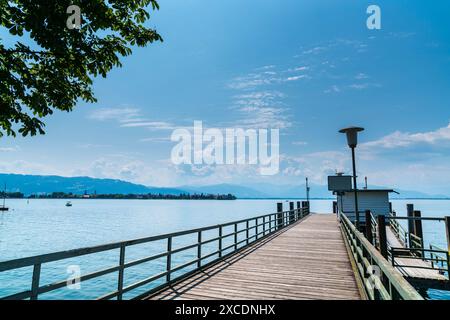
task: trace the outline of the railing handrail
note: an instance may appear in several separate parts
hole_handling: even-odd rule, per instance
[[[443,217],[414,217],[400,216],[396,216],[388,215],[387,214],[386,219],[397,220],[419,220],[438,221],[445,221],[445,218]]]
[[[0,261],[0,272],[23,267],[31,266],[37,263],[47,263],[70,258],[106,251],[117,249],[124,245],[128,247],[129,246],[166,239],[170,237],[178,237],[190,234],[217,229],[217,228],[230,226],[278,214],[282,214],[291,213],[290,209],[282,212],[277,212],[245,219],[219,224],[198,228],[163,234],[159,235],[140,238],[116,242],[100,245],[79,248],[66,250],[44,254],[9,260],[4,261]],[[13,267],[5,267],[8,265],[13,265]],[[295,209],[296,212],[299,209]]]
[[[400,273],[390,265],[390,264],[377,250],[365,237],[361,232],[359,232],[346,216],[344,213],[343,215],[339,215],[340,219],[357,239],[361,245],[370,256],[372,262],[376,263],[383,275],[388,279],[390,284],[394,287],[402,299],[409,300],[423,300],[423,298],[414,288],[410,283],[406,281]],[[354,248],[357,254],[364,254],[359,252],[358,253],[358,249]],[[348,240],[345,236],[345,241],[349,241]]]

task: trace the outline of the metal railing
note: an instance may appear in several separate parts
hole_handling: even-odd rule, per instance
[[[398,221],[399,220],[395,219],[396,217],[395,213],[391,213],[388,215],[389,223],[391,229],[394,233],[398,239],[405,247],[409,247],[409,233],[405,229]]]
[[[350,249],[358,270],[359,275],[363,282],[365,291],[370,299],[375,300],[395,300],[399,299],[408,300],[423,300],[422,296],[407,282],[399,272],[392,267],[389,263],[353,224],[344,214],[340,214],[339,217],[345,240]]]
[[[392,229],[397,237],[404,245],[404,247],[398,248],[394,247],[390,248],[390,257],[394,266],[399,267],[403,267],[439,270],[442,273],[448,272],[448,267],[444,267],[443,263],[448,266],[448,256],[449,252],[432,244],[429,245],[429,249],[425,249],[424,239],[411,232],[407,232],[399,223],[398,220],[416,221],[420,222],[425,221],[446,222],[446,219],[442,217],[399,217],[395,215],[389,215],[387,218]],[[430,267],[425,265],[421,266],[413,265],[401,265],[395,262],[395,258],[405,258],[422,260],[430,262]],[[441,263],[441,268],[435,267]],[[400,231],[396,232],[397,226]]]
[[[370,213],[370,217],[371,225],[370,223],[372,236],[373,245],[377,248],[379,248],[378,231],[378,227],[377,222],[372,213]]]
[[[435,270],[444,275],[447,273],[448,276],[450,270],[449,267],[449,252],[434,245],[430,245],[430,249],[418,248],[390,248],[390,255],[392,266],[402,268],[411,268],[420,269]],[[402,264],[396,261],[396,258],[400,259],[403,258],[417,260],[429,261],[430,265],[426,264],[420,265],[408,265]]]
[[[59,252],[0,262],[0,272],[27,267],[33,267],[32,277],[29,290],[23,291],[5,296],[0,299],[26,299],[37,300],[39,295],[68,286],[66,280],[41,285],[41,271],[42,265],[52,262],[119,249],[119,264],[114,266],[80,276],[77,280],[81,282],[89,280],[113,273],[117,273],[117,289],[97,299],[115,299],[122,300],[125,293],[165,278],[165,283],[146,292],[146,295],[185,277],[242,249],[253,243],[262,239],[308,215],[310,211],[308,207],[291,210],[273,213],[218,225],[138,239],[91,247]],[[124,287],[124,273],[126,269],[132,267],[161,258],[166,258],[166,270]],[[130,261],[126,261],[127,248],[137,245],[157,241],[166,241],[166,251],[161,253]],[[193,249],[197,251],[195,259],[173,267],[172,258],[174,254]],[[197,241],[182,247],[174,248],[173,239],[192,234]],[[211,253],[202,254],[202,249],[205,245],[214,243],[217,242],[217,250]],[[196,266],[194,270],[188,271],[177,277],[173,277],[174,273],[191,266]],[[204,239],[203,234],[209,231],[215,231],[218,236],[208,239]],[[232,245],[224,245],[224,239],[232,239]],[[232,227],[232,232],[224,233],[226,227]],[[206,259],[211,259],[208,263],[202,264]],[[245,239],[238,240],[242,234]],[[133,298],[140,298],[142,294]]]
[[[397,220],[406,220],[415,222],[428,221],[435,221],[439,222],[446,221],[446,218],[436,217],[397,217],[394,212],[385,216],[380,214],[376,220],[370,210],[366,214],[366,220],[370,218],[370,232],[366,231],[366,237],[369,243],[372,243],[375,248],[377,248],[387,261],[390,261],[392,266],[398,268],[421,269],[436,270],[443,275],[449,276],[450,272],[449,253],[448,251],[431,244],[429,249],[424,249],[424,242],[423,238],[411,232],[406,231],[402,225]],[[387,240],[386,234],[379,229],[378,221],[380,217],[383,225],[389,226],[395,236],[399,241],[401,246],[394,247]],[[427,263],[420,264],[414,263],[409,260],[421,260]],[[385,221],[390,222],[386,225]],[[381,250],[385,247],[385,251]]]
[[[442,274],[443,274],[447,273],[447,277],[450,277],[450,256],[448,250],[445,250],[435,245],[430,244],[429,246],[430,252],[430,260],[432,267],[432,268],[437,270]]]

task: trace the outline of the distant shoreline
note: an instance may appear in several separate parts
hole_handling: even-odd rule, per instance
[[[234,199],[225,199],[203,198],[154,198],[94,198],[96,197],[88,198],[77,197],[69,198],[49,198],[44,197],[40,198],[38,197],[34,198],[24,197],[8,197],[7,200],[70,200],[200,200],[228,201],[233,200],[276,200],[280,201],[299,200],[306,201],[306,198],[291,198],[287,197],[283,198],[276,197],[272,198],[268,197],[264,198],[260,198],[246,197],[241,198],[237,197]],[[450,198],[394,198],[389,201],[406,200],[439,200],[441,201],[450,200]],[[310,198],[310,200],[327,200],[334,201],[336,198]]]

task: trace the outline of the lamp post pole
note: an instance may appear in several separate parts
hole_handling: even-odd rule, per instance
[[[357,230],[359,230],[360,224],[360,220],[358,204],[357,189],[357,181],[356,170],[355,151],[355,147],[351,147],[352,155],[353,178],[354,191],[355,211],[355,219],[356,219],[355,223]]]
[[[310,190],[308,182],[308,178],[306,176],[306,195],[308,203],[309,201],[309,192]]]
[[[354,203],[355,211],[355,225],[358,231],[359,230],[360,224],[360,220],[358,204],[357,189],[356,165],[355,156],[355,147],[356,149],[358,139],[357,138],[358,132],[364,131],[364,128],[358,127],[349,127],[339,130],[340,133],[344,133],[346,134],[348,146],[351,148],[352,156],[353,178],[354,197],[355,205]]]

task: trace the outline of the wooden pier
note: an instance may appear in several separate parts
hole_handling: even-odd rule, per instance
[[[265,239],[252,245],[214,265],[199,271],[187,279],[178,282],[146,298],[149,299],[181,299],[185,300],[218,299],[339,299],[353,300],[361,299],[363,289],[358,287],[346,247],[340,230],[339,223],[335,215],[327,214],[315,214],[309,216],[289,227],[277,232]]]
[[[432,268],[432,265],[430,261],[419,259],[412,257],[396,257],[395,259],[396,265],[394,265],[404,277],[409,278],[412,280],[417,279],[426,279],[435,281],[439,281],[448,282],[448,279],[441,273],[437,270]],[[401,251],[401,248],[407,248],[396,236],[390,227],[386,227],[387,242],[389,247],[394,248],[398,248],[397,250]]]
[[[447,235],[447,239],[450,239],[450,217],[421,217],[421,212],[414,210],[412,204],[407,205],[408,217],[399,217],[393,212],[386,216],[380,214],[375,218],[371,211],[366,211],[366,220],[365,231],[366,237],[373,246],[377,248],[385,259],[409,282],[426,297],[428,289],[433,289],[450,290],[450,283],[449,279],[450,269],[450,259],[449,250],[430,244],[429,248],[425,248],[422,229],[422,222],[426,221],[445,222],[445,227]],[[399,220],[404,220],[408,222],[408,231],[399,222]]]
[[[66,273],[62,273],[60,282],[46,283],[41,278],[41,269],[50,263],[71,264],[69,259],[109,252],[118,254],[118,264],[80,276],[77,280],[81,283],[110,274],[116,274],[115,290],[102,295],[97,299],[144,299],[148,300],[165,299],[347,299],[419,300],[424,299],[389,258],[387,249],[386,228],[378,228],[378,240],[372,237],[372,229],[364,236],[344,214],[311,214],[308,201],[298,202],[296,209],[291,201],[288,210],[283,210],[283,203],[278,203],[276,212],[232,222],[189,230],[108,244],[0,262],[0,272],[32,267],[31,284],[27,290],[2,295],[0,290],[0,299],[38,299],[41,295],[63,288],[67,285]],[[163,247],[152,255],[130,259],[128,255],[130,247],[157,243]],[[164,270],[144,268],[145,276],[137,280],[131,268],[156,260],[163,262]],[[183,261],[172,259],[181,254],[186,257]],[[179,238],[189,239],[180,245]],[[133,282],[128,281],[127,276],[133,276]],[[434,250],[434,254],[442,253]]]

